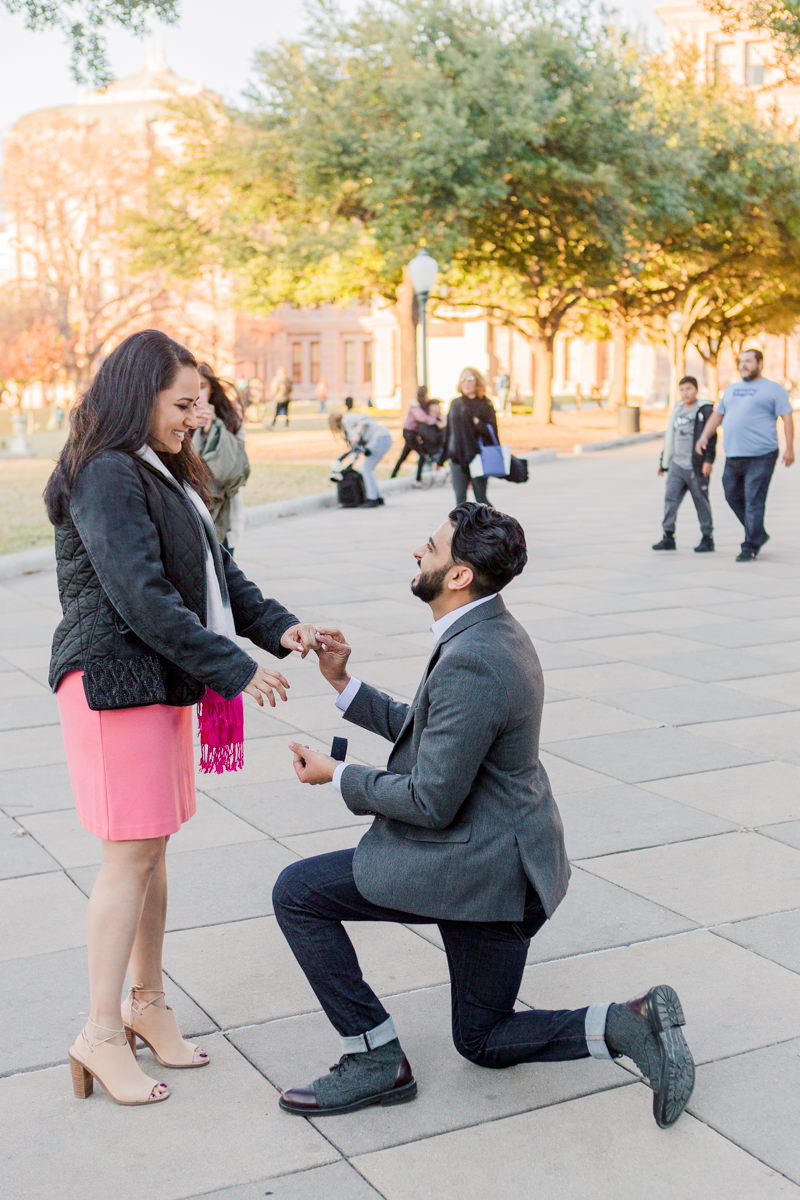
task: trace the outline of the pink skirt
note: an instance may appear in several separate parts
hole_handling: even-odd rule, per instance
[[[192,735],[192,707],[157,705],[96,712],[88,707],[82,681],[83,671],[68,672],[58,687],[57,695],[68,768],[80,823],[88,831],[104,840],[115,841],[150,839],[172,834],[195,813],[196,803]]]

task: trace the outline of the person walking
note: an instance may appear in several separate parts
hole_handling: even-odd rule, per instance
[[[560,816],[538,751],[544,688],[540,664],[528,634],[506,608],[500,593],[524,568],[527,558],[524,532],[516,520],[483,504],[461,504],[413,554],[418,568],[411,591],[431,608],[434,647],[412,705],[401,703],[348,674],[350,647],[339,630],[319,628],[317,654],[322,675],[337,693],[336,707],[354,724],[386,738],[393,745],[385,769],[339,762],[298,742],[290,743],[297,777],[306,784],[334,783],[350,812],[375,818],[356,848],[319,855],[286,867],[276,882],[272,900],[278,924],[341,1043],[341,1060],[330,1072],[308,1084],[285,1089],[278,1103],[286,1112],[311,1118],[413,1100],[418,1087],[390,1014],[367,983],[342,922],[361,921],[437,925],[444,944],[451,983],[452,1035],[457,1052],[473,1063],[495,1070],[525,1063],[626,1056],[636,1064],[653,1090],[653,1114],[663,1128],[676,1122],[692,1093],[695,1065],[681,1030],[685,1018],[675,989],[661,983],[628,1003],[597,1002],[577,1009],[514,1011],[530,942],[566,895],[570,874]]]
[[[696,445],[713,411],[713,404],[699,404],[697,379],[686,375],[679,383],[680,402],[670,416],[658,470],[659,476],[667,475],[662,539],[651,547],[657,551],[676,550],[675,527],[678,510],[687,491],[691,494],[700,525],[701,541],[694,548],[696,553],[714,552],[712,513],[708,497],[709,481],[716,453],[716,434],[712,434],[703,453],[697,452]]]
[[[327,403],[329,394],[327,381],[325,377],[321,376],[317,382],[315,391],[318,402],[318,413],[327,413]]]
[[[459,395],[451,402],[448,412],[445,439],[445,458],[451,462],[451,476],[457,505],[465,502],[470,481],[477,501],[487,503],[488,478],[484,476],[470,477],[470,463],[480,451],[478,439],[488,443],[491,439],[490,429],[499,442],[496,412],[486,396],[486,385],[483,376],[473,368],[464,368],[458,380]]]
[[[361,468],[367,498],[360,507],[374,508],[385,505],[375,475],[375,470],[378,464],[391,448],[392,440],[391,432],[368,415],[349,410],[344,415],[332,414],[329,418],[329,424],[332,432],[341,434],[351,449],[363,455],[363,460]]]
[[[505,367],[501,366],[495,380],[495,394],[497,398],[499,410],[503,415],[510,415],[511,409],[509,402],[511,381]]]
[[[439,402],[428,398],[427,386],[418,387],[416,402],[410,406],[403,427],[404,447],[392,471],[392,478],[396,477],[405,459],[415,450],[418,455],[416,482],[418,486],[421,482],[424,455],[438,462],[443,451],[445,420],[442,416]]]
[[[276,373],[271,383],[270,394],[275,401],[275,410],[270,428],[274,427],[280,415],[284,415],[286,428],[289,428],[289,408],[293,386],[285,366],[281,366]]]
[[[198,366],[200,377],[200,391],[195,407],[196,428],[192,436],[195,448],[209,471],[211,500],[209,507],[219,541],[232,553],[240,548],[244,527],[244,510],[241,491],[251,471],[244,440],[244,424],[239,399],[232,387],[229,392],[209,365],[202,362]]]
[[[724,421],[724,446],[726,462],[723,474],[723,486],[727,503],[743,526],[745,535],[736,562],[754,561],[769,537],[763,525],[767,495],[779,452],[776,424],[778,417],[783,421],[785,445],[783,460],[786,468],[794,463],[794,430],[792,409],[787,392],[777,383],[763,378],[763,353],[756,348],[742,352],[738,364],[742,382],[727,386],[696,444],[697,454],[705,454],[710,438]]]
[[[201,379],[191,352],[156,329],[130,335],[108,356],[71,418],[69,435],[44,493],[48,514],[54,526],[58,586],[63,615],[54,635],[48,680],[57,698],[69,772],[81,825],[102,840],[102,863],[88,905],[89,1020],[69,1051],[75,1094],[86,1098],[97,1080],[116,1103],[134,1105],[163,1101],[170,1092],[138,1067],[135,1056],[136,1037],[148,1044],[162,1067],[201,1068],[210,1061],[204,1050],[182,1039],[173,1010],[166,1005],[161,963],[167,902],[166,842],[196,811],[191,707],[200,701],[201,771],[235,770],[242,763],[242,692],[260,703],[286,699],[287,680],[276,668],[261,666],[233,640],[238,633],[279,659],[296,650],[304,656],[315,643],[314,630],[248,581],[218,542],[205,501],[206,472],[190,440]],[[121,1010],[120,1001],[126,970],[133,986]]]

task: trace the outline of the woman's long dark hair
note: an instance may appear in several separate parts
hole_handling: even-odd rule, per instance
[[[238,409],[233,404],[227,389],[229,388],[235,393],[234,385],[219,378],[207,363],[202,362],[197,365],[200,375],[209,382],[210,388],[209,401],[215,411],[216,416],[221,419],[228,430],[235,435],[242,428],[243,419]]]
[[[114,450],[133,454],[149,440],[154,407],[159,393],[171,387],[181,366],[198,367],[195,358],[188,350],[159,330],[144,330],[129,336],[104,361],[88,390],[71,412],[69,435],[45,489],[44,499],[50,521],[57,526],[67,519],[73,483],[84,466],[103,451]],[[159,453],[159,457],[179,483],[188,483],[207,499],[207,470],[192,446],[192,438],[186,437],[178,454]]]

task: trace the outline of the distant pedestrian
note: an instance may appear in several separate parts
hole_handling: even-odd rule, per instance
[[[712,513],[708,497],[709,481],[716,453],[716,434],[712,434],[704,451],[701,453],[695,448],[714,410],[710,403],[700,404],[698,400],[698,385],[695,376],[685,376],[679,383],[680,401],[670,416],[658,470],[660,476],[667,474],[662,539],[651,548],[655,551],[676,550],[675,526],[678,510],[687,491],[692,497],[701,529],[701,541],[694,549],[696,553],[714,552]]]
[[[763,356],[760,350],[755,349],[742,352],[738,364],[742,382],[729,384],[696,444],[697,453],[704,453],[713,433],[724,422],[724,444],[726,463],[723,474],[723,486],[728,504],[743,526],[745,535],[736,562],[753,561],[769,537],[764,528],[764,513],[769,486],[779,452],[776,424],[778,416],[783,420],[785,441],[784,462],[788,468],[794,461],[794,432],[792,407],[785,389],[775,382],[763,378]]]
[[[244,511],[241,491],[250,474],[250,466],[244,442],[243,416],[238,396],[232,386],[227,387],[207,363],[197,364],[200,375],[200,391],[195,407],[197,426],[192,435],[194,446],[209,471],[211,500],[209,506],[218,539],[232,554],[241,547],[244,524]]]
[[[396,477],[405,459],[415,450],[418,455],[416,482],[420,483],[424,459],[426,456],[438,463],[444,448],[444,431],[446,422],[441,413],[439,402],[428,397],[427,386],[418,387],[416,402],[411,405],[403,425],[404,447],[392,471],[392,478]]]
[[[473,368],[464,368],[458,380],[459,394],[451,403],[447,416],[445,458],[451,462],[451,476],[457,504],[465,503],[468,486],[472,483],[475,500],[481,503],[487,503],[487,476],[470,476],[470,463],[480,451],[479,438],[485,442],[491,441],[490,429],[497,435],[497,418],[494,408],[486,396],[486,385],[482,374]]]
[[[318,413],[327,413],[328,387],[326,378],[323,376],[317,381],[316,388],[316,394],[318,402]]]
[[[363,462],[361,468],[367,497],[362,507],[378,507],[384,504],[375,476],[375,468],[392,446],[392,433],[366,414],[349,411],[344,416],[335,413],[329,417],[329,424],[332,432],[341,434],[350,447],[363,455]]]
[[[509,401],[511,380],[505,368],[501,366],[500,370],[495,379],[495,393],[497,397],[499,411],[504,415],[510,414],[510,408]]]
[[[275,400],[276,407],[270,427],[274,427],[279,416],[283,415],[285,419],[285,426],[289,427],[289,407],[291,399],[293,385],[286,368],[282,366],[278,370],[272,381],[270,390],[271,398]]]

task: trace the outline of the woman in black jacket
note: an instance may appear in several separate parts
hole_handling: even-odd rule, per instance
[[[459,395],[451,402],[447,417],[445,455],[451,464],[451,476],[457,505],[466,502],[468,485],[472,483],[475,501],[487,504],[487,476],[470,476],[470,462],[480,451],[478,438],[487,443],[491,440],[490,428],[497,437],[497,420],[495,410],[486,396],[486,387],[484,377],[475,368],[464,368],[458,380]]]
[[[81,824],[103,840],[102,865],[88,904],[88,947],[91,1002],[89,1021],[69,1051],[75,1094],[88,1097],[96,1078],[118,1104],[142,1104],[167,1099],[168,1089],[140,1071],[135,1059],[136,1036],[147,1042],[161,1065],[182,1068],[206,1066],[207,1054],[182,1039],[172,1010],[164,1001],[161,958],[166,912],[166,841],[195,810],[191,707],[200,700],[201,770],[235,769],[242,762],[242,691],[274,706],[276,693],[285,701],[288,682],[278,670],[260,666],[232,640],[239,633],[277,657],[316,646],[315,633],[274,600],[266,600],[219,545],[206,504],[206,473],[191,445],[200,380],[193,355],[159,331],[147,330],[130,336],[107,358],[72,417],[70,434],[44,495],[54,525],[59,592],[63,615],[54,637],[49,681],[57,695],[71,780]],[[120,998],[127,968],[133,987],[120,1012]]]

